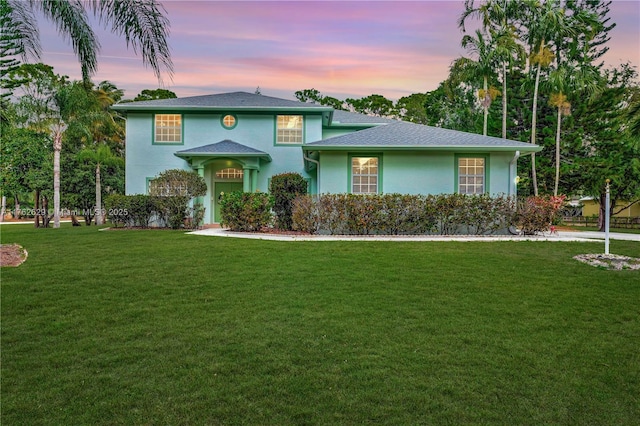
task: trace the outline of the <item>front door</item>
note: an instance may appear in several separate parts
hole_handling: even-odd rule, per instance
[[[214,202],[212,203],[214,206],[213,210],[214,212],[214,221],[219,224],[221,220],[220,209],[220,201],[222,193],[226,193],[243,190],[243,182],[215,182]]]

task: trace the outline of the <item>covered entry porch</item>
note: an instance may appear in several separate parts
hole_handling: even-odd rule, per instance
[[[230,140],[224,140],[216,143],[176,152],[175,155],[187,161],[190,167],[205,179],[208,188],[207,195],[195,201],[203,204],[206,209],[204,223],[209,224],[220,222],[220,200],[222,193],[241,190],[245,192],[255,192],[258,188],[258,174],[263,164],[272,161],[270,155],[264,152]]]

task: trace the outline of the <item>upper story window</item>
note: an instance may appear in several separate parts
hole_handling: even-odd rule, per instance
[[[228,129],[232,129],[236,127],[237,123],[237,118],[235,115],[227,114],[221,118],[221,121],[224,128]]]
[[[379,157],[351,157],[351,192],[354,194],[377,194],[379,191]]]
[[[155,126],[154,143],[163,144],[163,143],[170,144],[182,144],[182,115],[178,114],[155,114]]]
[[[276,122],[276,144],[303,144],[303,116],[299,115],[278,115]]]
[[[458,192],[461,194],[469,194],[467,195],[481,194],[485,193],[486,189],[485,179],[486,165],[485,158],[458,158]]]

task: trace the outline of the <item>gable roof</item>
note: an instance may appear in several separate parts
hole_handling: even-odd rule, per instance
[[[267,153],[236,142],[231,140],[226,139],[219,142],[176,152],[175,155],[179,157],[218,157],[222,156],[241,157],[258,157],[271,162],[271,156]]]
[[[524,153],[541,151],[542,147],[533,144],[494,137],[399,121],[388,124],[370,128],[351,133],[306,144],[301,147],[306,151],[331,150],[370,150],[374,149],[391,150],[454,150],[462,152],[481,151],[520,151]]]
[[[306,112],[311,111],[319,113],[333,111],[333,108],[326,106],[289,100],[244,92],[227,93],[178,98],[121,103],[110,107],[120,111],[155,111],[159,112],[166,111],[194,110],[207,111],[262,111],[266,110],[277,111],[286,111],[297,110]]]

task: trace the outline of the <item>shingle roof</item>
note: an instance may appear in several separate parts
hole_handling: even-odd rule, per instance
[[[237,156],[256,156],[271,159],[268,153],[253,148],[228,139],[219,142],[176,152],[175,155],[180,157],[203,156],[218,156],[222,155]]]
[[[395,122],[399,121],[397,120],[381,117],[374,116],[370,116],[358,113],[354,113],[346,111],[339,110],[335,110],[333,113],[332,124],[386,124]]]
[[[543,149],[537,145],[505,139],[458,131],[398,121],[396,122],[310,143],[304,145],[303,149],[309,151],[322,149],[333,150],[361,148],[366,149],[378,148],[385,149],[425,149],[444,150],[448,149],[465,150],[481,149],[482,150],[536,152]]]
[[[332,111],[331,107],[289,100],[244,92],[234,92],[218,94],[156,100],[123,103],[112,106],[115,110],[146,110],[181,109],[203,109],[208,110],[225,109],[229,110],[240,109],[296,109],[326,111]]]

